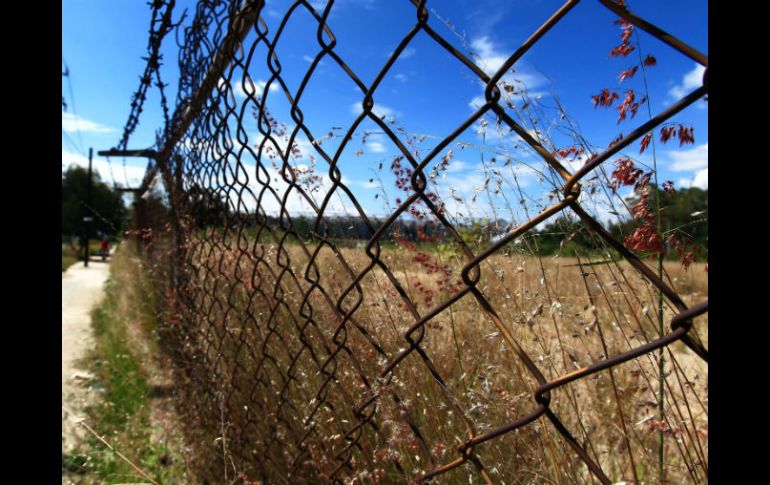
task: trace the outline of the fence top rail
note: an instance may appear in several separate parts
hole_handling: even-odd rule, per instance
[[[152,149],[123,150],[113,149],[98,151],[98,155],[110,157],[110,156],[123,157],[136,157],[157,158],[158,152]]]
[[[264,6],[264,0],[244,0],[228,27],[228,31],[219,49],[201,84],[190,99],[178,105],[172,118],[172,127],[170,135],[159,152],[158,159],[161,163],[168,159],[174,147],[182,138],[199,112],[205,102],[209,97],[233,58],[235,52],[239,49],[248,33],[258,18],[261,11]]]

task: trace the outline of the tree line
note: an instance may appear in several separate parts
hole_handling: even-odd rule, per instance
[[[114,238],[122,233],[128,213],[120,193],[104,183],[96,172],[92,173],[91,198],[91,203],[87,205],[88,195],[88,170],[80,166],[72,165],[62,174],[61,185],[62,207],[62,240],[69,240],[83,236],[89,223],[91,236],[97,238],[105,237]],[[83,218],[91,217],[90,223]]]
[[[317,225],[315,216],[304,214],[292,214],[290,220],[281,217],[257,212],[235,213],[220,192],[194,185],[185,189],[182,205],[184,211],[197,229],[223,227],[227,220],[232,225],[242,225],[255,235],[262,227],[278,233],[288,231],[302,240],[310,240],[318,237],[338,241],[366,241],[385,222],[384,218],[373,217],[369,219],[370,228],[360,216],[325,216]],[[115,237],[122,234],[132,210],[125,207],[121,194],[100,180],[98,174],[94,174],[91,208],[85,206],[87,187],[87,169],[72,165],[62,176],[62,236],[72,238],[84,234],[86,227],[83,215],[93,216],[91,230],[95,237]],[[708,191],[693,187],[670,192],[651,187],[660,199],[662,232],[664,236],[673,232],[683,236],[699,249],[699,256],[707,256],[708,240]],[[576,218],[561,215],[539,229],[529,231],[517,242],[527,251],[544,255],[562,254],[570,255],[576,252],[598,252],[606,249],[605,243]],[[392,222],[381,238],[384,242],[400,239],[412,242],[438,243],[450,241],[452,237],[442,225],[423,221],[408,217],[401,217]],[[456,229],[465,242],[478,247],[488,246],[514,227],[506,220],[493,221],[482,220],[457,224]],[[170,210],[160,194],[148,194],[141,203],[145,213],[149,207],[155,222],[170,220]],[[613,236],[622,241],[634,229],[636,221],[627,217],[623,222],[610,225],[608,229]],[[672,248],[668,248],[668,256],[674,257]],[[626,202],[633,205],[633,198]]]

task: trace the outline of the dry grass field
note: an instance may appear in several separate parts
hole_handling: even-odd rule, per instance
[[[449,464],[455,467],[433,483],[475,483],[482,479],[495,483],[552,484],[599,483],[549,419],[542,415],[527,425],[473,446],[473,458],[465,460],[457,448],[467,441],[533,413],[538,382],[524,360],[530,359],[548,381],[659,338],[658,291],[626,262],[586,257],[544,257],[503,249],[482,262],[476,289],[489,306],[468,292],[433,316],[437,309],[467,287],[460,276],[467,259],[453,251],[425,253],[403,247],[383,249],[379,255],[388,272],[373,263],[362,248],[305,247],[295,243],[238,245],[213,238],[188,246],[189,275],[179,299],[171,303],[179,316],[191,324],[175,342],[188,382],[184,410],[200,424],[193,441],[218,442],[213,453],[221,457],[230,477],[266,478],[287,483],[320,483],[334,473],[346,483],[401,483],[417,480],[427,471]],[[707,364],[680,342],[552,390],[550,408],[581,447],[613,481],[660,483],[661,466],[666,483],[704,483],[708,467],[708,413]],[[665,278],[690,307],[708,299],[708,276],[703,264],[695,263],[686,271],[675,261],[665,263]],[[696,318],[691,333],[708,348],[707,316]],[[674,310],[663,298],[663,328],[668,333]],[[199,394],[205,380],[213,388],[209,394]]]

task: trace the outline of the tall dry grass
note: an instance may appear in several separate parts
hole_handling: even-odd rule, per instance
[[[313,244],[224,237],[212,230],[203,240],[188,241],[185,280],[175,297],[167,326],[188,393],[182,406],[194,425],[192,432],[211,454],[207,473],[272,483],[326,483],[331,475],[346,483],[403,483],[419,479],[424,472],[459,459],[459,444],[531,413],[537,405],[532,395],[538,383],[473,296],[467,294],[425,323],[420,345],[387,373],[383,372],[420,334],[409,330],[417,320],[407,301],[423,316],[464,287],[459,281],[460,269],[468,262],[458,253],[432,254],[452,274],[428,272],[408,248],[383,249],[380,258],[391,274],[381,270],[362,250]],[[573,257],[539,257],[511,246],[483,261],[478,286],[517,343],[549,381],[660,337],[656,311],[657,290],[627,263],[588,255]],[[708,412],[707,365],[678,341],[665,349],[665,423],[658,422],[658,356],[649,354],[554,390],[550,407],[577,441],[613,480],[657,483],[659,435],[663,432],[667,483],[703,483],[708,467]],[[436,479],[435,483],[476,482],[485,476],[494,483],[598,483],[551,422],[543,418],[474,447],[473,452],[484,473],[471,460]],[[666,264],[666,277],[690,306],[708,298],[707,274],[700,263],[685,271],[673,261]],[[707,346],[707,316],[697,318],[692,332]],[[666,306],[663,319],[670,322],[675,310]]]

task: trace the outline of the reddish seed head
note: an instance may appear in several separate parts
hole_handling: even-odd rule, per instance
[[[650,67],[655,66],[657,65],[657,61],[655,57],[651,55],[649,55],[644,59],[643,64],[644,66],[648,66]]]
[[[652,133],[647,133],[649,134],[644,135],[640,143],[640,154],[644,152],[648,146],[652,138]]]
[[[662,143],[666,143],[676,132],[676,127],[674,126],[665,126],[660,128],[660,140]]]
[[[604,89],[597,95],[592,97],[595,107],[602,106],[607,107],[611,106],[614,101],[619,98],[618,92],[610,92],[609,89]]]
[[[622,71],[619,75],[619,82],[623,82],[626,78],[627,79],[633,78],[638,68],[638,66],[634,66],[634,67]]]

